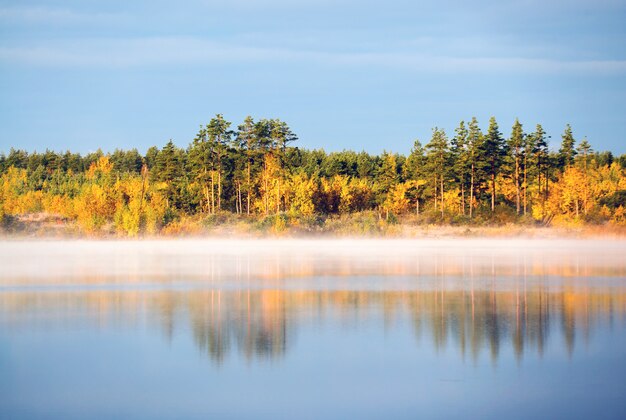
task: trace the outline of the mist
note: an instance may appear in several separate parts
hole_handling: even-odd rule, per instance
[[[612,279],[626,276],[626,240],[512,239],[429,239],[421,240],[369,239],[188,239],[190,240],[86,241],[82,240],[16,241],[0,241],[0,288],[26,288],[64,285],[68,287],[159,287],[289,288],[304,289],[335,288],[427,288],[435,281],[449,281],[448,287],[465,287],[471,282],[474,287],[509,287],[511,280],[553,277],[557,280],[584,278],[586,282],[607,283]],[[341,281],[350,276],[350,282]]]

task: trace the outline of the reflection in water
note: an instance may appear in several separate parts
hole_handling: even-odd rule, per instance
[[[495,362],[505,347],[511,347],[519,359],[528,351],[541,355],[550,340],[572,353],[577,343],[585,343],[593,335],[594,327],[606,328],[616,321],[623,327],[626,310],[626,292],[621,288],[564,287],[555,291],[544,285],[535,285],[530,289],[521,284],[508,291],[488,290],[448,290],[444,289],[397,291],[295,291],[275,290],[97,291],[55,292],[0,292],[0,326],[6,329],[64,327],[72,323],[91,322],[101,326],[112,322],[133,326],[144,323],[157,326],[168,340],[175,334],[190,334],[199,350],[207,353],[212,360],[219,363],[230,354],[236,354],[248,360],[283,357],[294,343],[301,324],[315,324],[322,327],[330,321],[349,329],[369,320],[379,324],[381,329],[391,329],[408,321],[415,333],[418,345],[425,341],[439,350],[454,348],[464,357],[468,355],[475,359],[483,352],[488,352]]]
[[[625,418],[624,392],[626,333],[626,241],[490,240],[396,241],[199,241],[0,242],[0,418],[85,418],[97,413],[103,418],[373,418]]]

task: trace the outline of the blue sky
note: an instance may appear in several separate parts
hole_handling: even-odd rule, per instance
[[[187,146],[201,125],[218,112],[237,125],[248,113],[256,118],[277,117],[287,121],[300,138],[298,145],[311,148],[408,152],[415,138],[427,143],[433,126],[443,127],[450,135],[460,120],[476,116],[484,129],[490,116],[494,114],[506,136],[516,116],[531,131],[539,121],[552,137],[551,146],[557,148],[565,123],[571,123],[577,139],[587,136],[594,149],[626,154],[626,1],[608,0],[432,1],[300,0],[91,1],[0,1],[0,152],[11,148],[88,151],[135,147],[144,152],[150,145],[162,145],[171,137],[179,146]]]

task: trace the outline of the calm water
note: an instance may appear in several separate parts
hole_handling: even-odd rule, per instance
[[[608,241],[516,240],[360,241],[197,241],[188,240],[141,242],[0,242],[0,418],[310,418],[626,418],[626,242]]]

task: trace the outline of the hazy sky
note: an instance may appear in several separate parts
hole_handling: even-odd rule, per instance
[[[626,153],[626,0],[423,1],[407,0],[289,0],[95,1],[0,1],[0,152],[11,147],[81,151],[136,147],[141,151],[172,139],[180,146],[187,146],[202,123],[207,123],[214,114],[221,113],[236,126],[248,113],[256,118],[277,117],[285,120],[300,137],[299,145],[310,148],[409,151],[415,137],[427,143],[433,126],[443,127],[451,135],[459,120],[477,116],[484,129],[491,114],[496,117],[505,136],[517,116],[529,131],[540,121],[552,137],[551,146],[557,148],[565,123],[572,123],[576,139],[587,136],[594,149]]]

